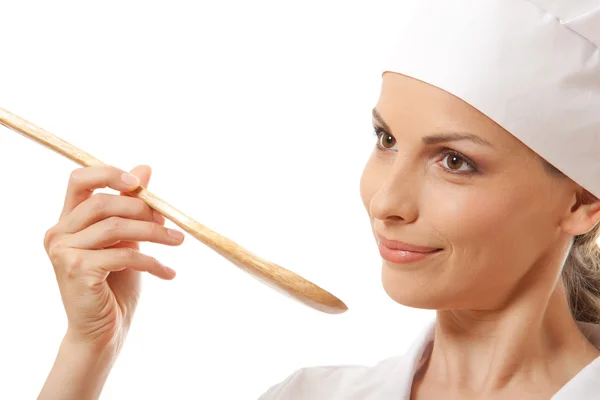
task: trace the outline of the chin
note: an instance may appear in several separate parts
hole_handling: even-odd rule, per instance
[[[426,279],[422,271],[416,270],[401,270],[389,265],[383,260],[382,273],[382,284],[386,293],[391,299],[400,304],[408,307],[431,310],[444,309],[448,302],[441,290],[436,290],[430,279]]]

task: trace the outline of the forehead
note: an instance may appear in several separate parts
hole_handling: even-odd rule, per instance
[[[458,121],[465,122],[460,120],[478,120],[482,123],[494,121],[486,121],[487,117],[461,99],[433,85],[408,76],[392,72],[387,72],[382,76],[382,81],[380,95],[377,107],[381,115],[385,111],[408,109],[411,113],[416,112],[421,115],[426,115],[432,117],[440,117],[453,118]]]
[[[517,148],[526,146],[510,133],[484,114],[461,99],[435,86],[402,74],[391,72],[383,73],[380,95],[375,108],[391,129],[391,133],[400,132],[425,134],[431,132],[450,132],[454,131],[469,132],[481,137],[493,143],[495,147],[507,149],[513,151]]]

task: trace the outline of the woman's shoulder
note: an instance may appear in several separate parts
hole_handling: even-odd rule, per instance
[[[403,360],[403,356],[395,356],[383,360],[371,366],[363,365],[331,365],[307,367],[298,369],[289,375],[286,379],[271,387],[258,400],[318,400],[343,398],[348,400],[363,399],[374,390],[380,389],[389,374],[393,371],[397,373],[398,368]]]
[[[332,400],[336,399],[353,400],[362,400],[366,398],[373,400],[386,400],[392,398],[402,398],[410,393],[414,374],[431,344],[433,337],[434,320],[426,324],[408,349],[404,354],[388,357],[372,365],[342,365],[309,367],[298,369],[281,382],[269,388],[258,400]]]

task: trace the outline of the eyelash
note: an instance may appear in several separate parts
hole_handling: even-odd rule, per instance
[[[444,167],[443,168],[446,172],[457,175],[467,175],[479,172],[477,165],[467,157],[451,149],[445,148],[440,152],[439,156],[443,156],[442,160],[449,155],[455,156],[465,162],[472,170],[470,171],[454,171]],[[379,151],[387,151],[387,149],[382,148],[379,144],[379,140],[383,134],[389,134],[383,129],[379,127],[374,127],[373,135],[377,137],[377,142],[376,146]]]

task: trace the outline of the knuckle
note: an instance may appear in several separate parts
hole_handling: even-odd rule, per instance
[[[110,234],[117,232],[121,227],[122,225],[122,219],[119,217],[115,216],[111,216],[105,220],[105,233]]]
[[[163,267],[163,263],[158,260],[158,259],[154,257],[149,257],[151,258],[151,262],[157,267],[163,268],[161,267]]]
[[[67,261],[65,267],[65,271],[70,279],[71,278],[80,275],[82,270],[84,269],[84,258],[80,252],[72,251],[68,251],[70,252],[65,252]]]
[[[161,267],[162,267],[162,264],[154,257],[150,256],[146,256],[146,262],[147,268],[151,270],[154,269]]]
[[[86,167],[80,167],[75,169],[70,173],[69,182],[74,183],[78,183],[82,181],[84,173]]]
[[[108,195],[101,193],[97,193],[99,194],[94,194],[91,198],[86,200],[90,202],[91,210],[92,212],[96,212],[97,213],[105,209],[106,208],[109,201]]]
[[[123,263],[129,263],[136,259],[137,257],[137,251],[134,249],[126,247],[127,248],[121,248],[119,254],[120,258]]]
[[[56,270],[61,272],[68,278],[73,278],[78,275],[83,268],[85,260],[82,253],[60,245],[51,246],[50,257]]]
[[[115,166],[111,165],[107,165],[106,167],[109,174],[115,182],[119,182],[121,178],[121,175],[124,171],[120,169]]]
[[[90,289],[97,285],[98,284],[98,280],[97,279],[94,275],[90,274],[86,275],[87,276],[82,277],[81,281],[83,285],[86,289]]]
[[[153,222],[151,222],[149,227],[149,231],[150,237],[155,238],[162,238],[167,235],[166,230],[167,229],[157,223]]]
[[[135,200],[135,205],[133,206],[135,210],[135,214],[138,216],[144,216],[148,215],[149,206],[143,201],[143,200],[135,198],[131,198]]]
[[[47,254],[50,259],[52,263],[55,267],[59,266],[63,263],[60,262],[63,257],[63,253],[64,249],[60,246],[56,244],[53,244],[48,246]]]
[[[50,251],[50,247],[52,242],[56,235],[55,226],[53,226],[45,232],[43,240],[44,247],[47,253]]]

